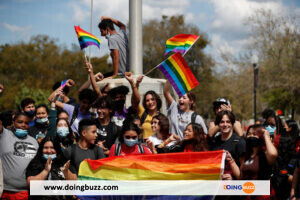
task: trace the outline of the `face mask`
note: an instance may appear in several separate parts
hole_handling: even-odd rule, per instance
[[[63,100],[59,97],[58,96],[57,101],[63,102]]]
[[[47,122],[48,120],[48,118],[46,117],[44,118],[40,118],[42,119],[38,118],[37,117],[36,122],[40,124],[43,124]]]
[[[254,137],[250,137],[246,139],[246,143],[251,147],[256,147],[260,145],[261,144],[261,140],[258,138]]]
[[[274,133],[276,129],[276,127],[274,126],[269,125],[264,128],[268,131],[269,131],[269,132],[271,136],[275,134]]]
[[[135,140],[127,139],[124,138],[124,141],[126,145],[131,147],[138,143],[138,139],[136,138]]]
[[[35,115],[35,111],[29,110],[31,111],[24,111],[25,114],[30,118],[31,118]]]
[[[69,129],[66,127],[58,127],[57,130],[57,134],[61,137],[66,137],[69,133]]]
[[[123,99],[115,101],[115,104],[116,110],[122,110],[124,106],[125,102],[125,101],[126,100]]]
[[[43,154],[43,158],[47,160],[48,160],[49,156],[50,157],[52,161],[53,160],[56,158],[56,154]]]
[[[20,138],[21,138],[25,137],[28,133],[28,130],[18,129],[15,130],[15,135]]]

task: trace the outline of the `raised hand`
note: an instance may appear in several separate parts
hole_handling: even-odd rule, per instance
[[[139,84],[141,83],[144,77],[144,75],[139,75],[136,80],[136,83]]]
[[[99,73],[95,74],[95,78],[97,82],[103,80],[104,78],[103,74],[101,72],[97,72]]]
[[[86,62],[86,64],[85,68],[89,73],[93,72],[93,68],[91,64],[88,62]]]
[[[75,83],[72,79],[68,79],[66,83],[66,86],[71,87],[75,85]]]
[[[125,72],[124,77],[125,75],[125,77],[131,85],[132,84],[134,83],[133,77],[131,72]]]
[[[51,170],[52,164],[52,160],[50,156],[47,160],[47,161],[45,165],[45,170],[49,173]]]

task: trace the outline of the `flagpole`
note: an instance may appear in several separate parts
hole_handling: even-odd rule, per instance
[[[183,58],[184,56],[191,48],[197,41],[200,37],[199,35],[198,38],[196,40],[187,50],[182,56]]]
[[[91,4],[90,19],[90,32],[92,35],[92,19],[93,5],[93,0],[91,0]],[[89,46],[89,62],[91,62],[91,46]]]
[[[153,68],[145,74],[144,73],[145,77],[147,75],[157,68],[158,68],[161,63],[165,62],[168,58],[172,56],[173,54],[166,59]]]

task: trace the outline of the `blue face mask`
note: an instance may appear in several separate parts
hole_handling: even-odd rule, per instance
[[[138,139],[136,138],[135,140],[129,139],[125,139],[124,137],[124,142],[126,145],[131,147],[138,143]]]
[[[59,97],[58,96],[57,101],[63,102],[63,100]]]
[[[56,154],[43,154],[43,158],[47,160],[48,160],[49,156],[50,157],[52,161],[53,160],[56,158]]]
[[[269,131],[269,132],[271,136],[274,135],[275,130],[276,132],[276,127],[274,126],[269,125],[264,128],[268,131]]]
[[[68,127],[58,127],[57,130],[57,134],[61,137],[65,137],[69,134],[69,130]]]
[[[28,130],[18,129],[15,130],[15,135],[20,138],[22,138],[26,136],[27,136],[28,132]]]
[[[36,122],[40,124],[43,124],[47,122],[48,120],[47,116],[46,118],[40,118],[42,119],[38,118],[37,117]]]

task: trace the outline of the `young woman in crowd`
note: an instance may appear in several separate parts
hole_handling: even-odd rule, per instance
[[[131,86],[133,92],[131,101],[132,105],[132,109],[136,111],[141,119],[141,122],[143,130],[143,138],[145,139],[153,135],[154,133],[152,130],[151,125],[152,119],[155,115],[159,114],[161,106],[162,106],[162,102],[158,94],[152,90],[148,91],[145,93],[142,105],[140,105],[140,102],[141,98],[138,89],[139,85],[141,82],[143,78],[143,76],[139,76],[135,84],[131,72],[127,72],[126,74],[125,72],[125,78],[127,79]]]
[[[295,146],[296,151],[299,152],[300,146],[300,134],[298,126],[296,121],[294,120],[287,120],[285,123],[285,129],[288,134],[292,139]]]
[[[134,123],[130,120],[125,120],[122,128],[120,137],[119,138],[119,143],[113,144],[110,150],[109,157],[122,155],[137,154],[152,154],[152,152],[145,146],[138,141],[138,137],[141,133],[141,129]]]
[[[188,92],[184,95],[179,98],[178,103],[174,100],[170,93],[171,87],[171,85],[169,81],[167,81],[164,87],[164,94],[168,107],[168,116],[171,121],[171,128],[170,132],[175,134],[179,136],[182,141],[183,139],[183,133],[189,123],[196,123],[201,125],[204,132],[207,134],[207,129],[205,124],[201,116],[196,114],[194,111],[195,107],[196,96],[191,92]]]
[[[152,118],[152,122],[151,124],[152,130],[155,134],[146,139],[147,146],[155,153],[163,153],[163,148],[169,146],[174,145],[176,139],[173,137],[176,137],[176,135],[172,135],[169,131],[169,122],[168,118],[164,115],[160,113],[157,115],[156,115]]]
[[[208,145],[206,141],[206,135],[203,130],[202,126],[198,125],[200,124],[193,123],[191,123],[187,125],[185,130],[183,133],[183,137],[184,139],[176,144],[169,147],[167,147],[164,149],[168,152],[196,152],[207,151],[209,150]]]
[[[61,119],[57,119],[56,131],[57,139],[63,150],[64,149],[65,149],[71,145],[75,142],[75,137],[69,124],[67,119],[63,118],[59,118]]]
[[[226,158],[232,170],[233,175],[236,179],[247,180],[269,180],[272,170],[272,166],[275,162],[276,158],[278,154],[276,149],[271,140],[270,135],[268,131],[264,129],[264,126],[260,125],[253,125],[248,128],[246,136],[246,150],[245,155],[240,167],[238,166],[233,158],[229,152],[226,152]],[[269,199],[271,196],[258,196],[254,198],[254,199],[258,200]],[[253,199],[248,197],[244,197],[243,199]]]
[[[41,142],[37,153],[33,160],[29,164],[26,170],[26,177],[29,187],[31,180],[67,180],[69,171],[68,166],[69,168],[69,161],[66,160],[61,149],[59,142],[52,136],[46,136]],[[41,197],[35,196],[31,196],[30,199],[41,199]],[[66,198],[60,197],[54,197],[54,199],[64,199]],[[53,198],[53,195],[48,198]]]
[[[35,125],[29,128],[29,134],[33,137],[37,139],[38,143],[40,143],[43,138],[47,136],[55,136],[56,128],[55,124],[56,122],[56,111],[50,110],[50,112],[48,108],[45,104],[41,104],[36,107],[36,114],[35,121]]]

